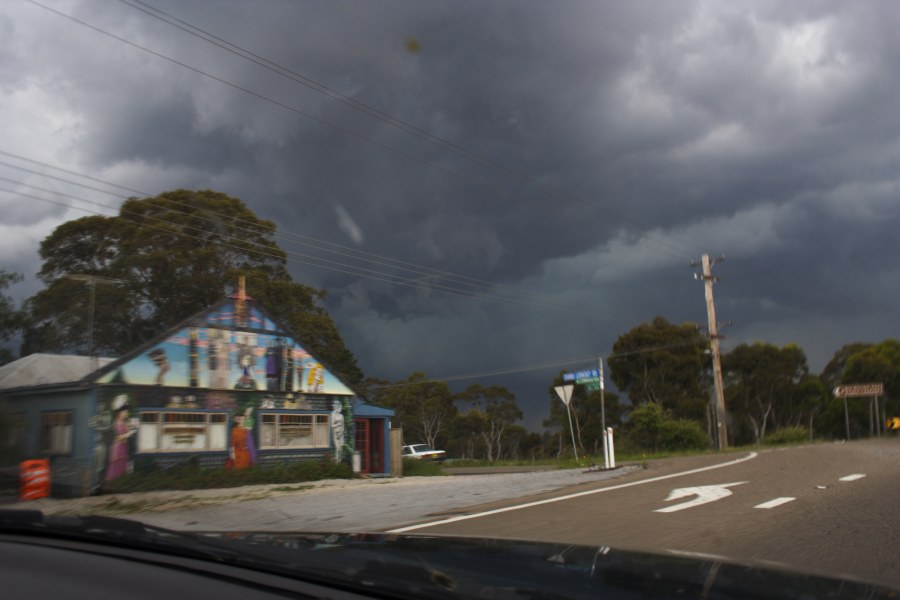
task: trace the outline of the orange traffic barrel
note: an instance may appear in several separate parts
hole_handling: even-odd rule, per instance
[[[20,463],[20,501],[25,501],[48,497],[50,494],[50,465],[48,459],[35,459],[33,460],[27,460]]]

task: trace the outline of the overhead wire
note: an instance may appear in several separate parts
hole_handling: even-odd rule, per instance
[[[560,307],[504,297],[486,293],[450,287],[364,268],[289,250],[283,250],[285,257],[256,248],[265,246],[261,243],[229,235],[228,239],[250,245],[252,249],[223,242],[215,242],[223,246],[271,258],[282,259],[287,258],[299,263],[361,277],[403,286],[432,291],[512,306],[545,309],[550,311],[595,316],[600,316],[599,312],[570,308],[560,309]],[[204,240],[200,236],[186,233],[184,229],[208,234],[208,230],[179,223],[155,216],[132,211],[57,191],[28,184],[0,176],[0,180],[36,189],[40,191],[58,195],[113,211],[118,210],[120,214],[131,215],[145,219],[149,219],[178,228],[178,234],[193,239]],[[104,214],[99,212],[4,188],[0,188],[2,191],[96,214]],[[69,183],[80,185],[75,182],[63,180]],[[196,214],[181,213],[196,217]]]
[[[118,40],[136,47],[151,53],[152,54],[170,61],[203,75],[210,77],[217,81],[253,95],[265,100],[273,102],[278,105],[289,110],[292,110],[297,113],[327,125],[332,126],[336,126],[330,123],[324,122],[321,120],[302,111],[294,110],[293,107],[289,107],[283,104],[263,96],[252,91],[222,79],[199,70],[179,61],[167,57],[129,41],[114,35],[110,34],[77,19],[71,18],[76,22],[90,28],[111,36]],[[366,140],[383,146],[390,150],[391,148],[376,141],[355,135],[352,131],[346,129],[339,126],[335,127],[345,133],[349,133],[355,137],[359,137]],[[449,274],[448,272],[436,270],[438,272],[434,274],[443,277],[449,276],[450,277],[460,277],[474,282],[474,278],[470,278],[467,276],[457,276],[453,274]],[[454,175],[460,176],[458,173],[452,172],[437,165],[421,161],[417,161],[429,166],[438,168],[438,169]],[[32,0],[28,0],[32,2],[31,3],[66,17],[72,18],[67,15],[61,13]],[[546,192],[547,191],[556,195],[563,195],[565,194],[548,186]],[[400,261],[389,257],[381,257],[394,263],[404,264],[404,261]],[[334,244],[332,242],[328,242],[317,240],[317,242],[333,246],[334,247],[341,247],[340,245]],[[484,284],[493,288],[499,287],[499,284],[495,284],[490,282],[484,282]],[[399,152],[404,156],[416,160],[417,157],[408,154],[408,153]],[[353,253],[359,252],[358,250],[351,248],[343,247],[346,250]],[[542,186],[546,184],[537,180],[533,180],[533,183]],[[312,245],[310,246],[323,251],[330,251],[327,249]],[[397,277],[393,276],[388,280],[392,283],[396,283],[395,278]],[[324,260],[317,257],[309,257],[313,260],[321,261]],[[645,241],[653,242],[652,238],[644,237]],[[391,268],[398,268],[394,265],[382,264],[382,266],[391,266]],[[414,287],[423,287],[421,283],[422,282],[414,282],[418,285]],[[361,268],[354,265],[348,267],[355,269],[359,269]],[[569,199],[573,199],[577,201],[583,201],[577,198],[572,197]],[[459,148],[459,151],[466,152],[465,149]],[[322,265],[315,264],[312,266],[320,266]],[[414,263],[406,263],[405,264],[411,265]],[[478,157],[474,153],[471,154],[476,157]],[[516,172],[510,170],[511,174]],[[498,165],[502,168],[505,169],[502,165]],[[350,273],[358,275],[360,273]],[[336,271],[341,269],[332,269]],[[435,139],[440,140],[440,137]],[[396,149],[392,149],[394,152]],[[427,269],[431,268],[425,267]]]
[[[468,374],[464,374],[413,381],[404,381],[388,384],[371,386],[371,389],[385,389],[408,386],[426,383],[437,383],[457,381],[533,371],[544,370],[555,367],[579,364],[586,365],[590,361],[594,361],[602,357],[595,356],[564,359],[520,366]],[[696,345],[698,341],[686,341],[639,348],[631,351],[609,354],[605,356],[607,360],[620,357],[688,346]]]
[[[537,188],[555,197],[588,204],[608,213],[618,216],[615,211],[607,207],[602,207],[558,189],[526,173],[522,173],[503,164],[474,152],[359,100],[346,95],[320,82],[273,61],[141,0],[118,0],[123,4],[266,69],[331,98],[351,108],[362,112],[378,120],[487,168],[494,172]]]
[[[549,295],[530,292],[523,292],[512,287],[460,276],[444,271],[437,271],[449,283],[477,288],[473,290],[461,289],[457,291],[479,292],[478,287],[502,297],[509,297],[516,300],[521,299],[567,310],[572,308],[555,301]],[[312,247],[320,250],[363,261],[381,265],[428,277],[433,276],[435,270],[410,263],[404,263],[416,268],[400,267],[383,262],[353,255],[294,240],[288,240],[289,242]],[[75,171],[61,168],[5,151],[0,150],[0,154],[17,158],[43,167],[60,170],[62,172],[142,195],[149,196],[146,192],[112,183],[96,177],[84,175]],[[11,163],[0,160],[0,165],[9,167],[87,189],[124,199],[120,194]],[[231,226],[238,230],[257,233],[255,224],[248,220],[235,218],[219,212],[202,209],[206,213],[253,226],[253,228]],[[167,201],[194,210],[195,206],[177,199],[167,199]],[[428,287],[453,287],[429,282]],[[283,239],[276,229],[272,234],[275,239]],[[354,265],[347,265],[343,263],[335,263],[347,267],[363,269]],[[174,210],[182,214],[190,214],[196,217],[196,213]],[[596,315],[598,311],[586,311],[586,314]],[[296,253],[300,256],[309,258],[308,254]],[[365,255],[378,256],[364,251]],[[473,279],[473,282],[457,280]],[[12,183],[19,183],[14,180],[6,180]],[[317,260],[328,261],[314,256]],[[53,190],[43,190],[53,194]],[[384,275],[396,276],[392,274],[380,273]]]
[[[141,45],[70,15],[47,6],[36,0],[24,0],[30,3],[96,32],[194,72],[202,76],[206,77],[289,111],[308,118],[322,125],[328,126],[362,141],[368,142],[408,159],[453,176],[465,179],[473,179],[473,177],[442,166],[385,143],[358,133],[350,129],[274,99],[268,97],[260,93],[207,72],[181,61]],[[508,171],[507,176],[515,174],[515,178],[528,183],[533,186],[540,187],[553,195],[617,216],[615,211],[558,190],[530,176],[517,172],[497,164],[491,168],[496,172],[501,172],[498,167]],[[245,59],[280,73],[284,77],[293,72],[264,59],[258,61],[248,56],[244,56],[234,50],[225,49],[240,55]],[[441,146],[452,151],[473,161],[476,154],[466,151],[462,153],[452,149],[457,146],[421,130],[427,135],[426,140],[430,135],[429,141],[437,144],[438,140],[450,146]],[[667,241],[654,239],[656,238],[648,233],[642,237],[647,242],[658,246],[656,247],[669,246],[667,253],[675,250],[679,252],[683,249],[677,249]],[[224,45],[198,35],[164,19],[151,14],[151,15],[203,39],[220,47]],[[376,117],[398,127],[402,121],[396,119],[396,124],[383,117]],[[122,3],[149,14],[148,11],[124,2]],[[277,69],[264,65],[262,61],[275,65]],[[495,164],[487,159],[480,158],[488,163]],[[234,48],[241,48],[233,44],[228,43]],[[477,180],[484,185],[491,185],[479,180]],[[412,129],[418,128],[412,128],[407,132],[412,133]],[[377,116],[373,113],[368,113],[372,116]],[[694,254],[693,247],[690,252]],[[197,31],[203,31],[196,27]]]

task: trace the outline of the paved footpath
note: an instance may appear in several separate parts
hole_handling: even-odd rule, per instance
[[[589,472],[579,469],[438,477],[408,477],[397,479],[332,480],[316,482],[211,490],[125,494],[68,500],[41,500],[14,507],[39,509],[51,514],[104,514],[121,516],[168,528],[183,530],[286,530],[316,532],[329,531],[344,532],[383,531],[391,527],[446,514],[470,506],[536,495],[577,486],[588,485],[639,471],[641,467],[628,466],[607,472]]]

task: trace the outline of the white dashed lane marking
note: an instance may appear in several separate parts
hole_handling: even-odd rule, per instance
[[[755,506],[754,508],[761,509],[770,509],[787,503],[795,500],[797,498],[791,497],[781,497],[760,504]]]
[[[852,474],[840,478],[840,481],[844,481],[846,482],[853,481],[866,477],[866,475],[864,474]]]

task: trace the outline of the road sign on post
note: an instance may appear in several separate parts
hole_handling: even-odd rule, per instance
[[[855,397],[880,396],[884,394],[884,387],[883,383],[867,383],[865,384],[846,384],[836,386],[833,390],[834,397]]]
[[[884,387],[883,383],[867,383],[863,384],[845,384],[839,385],[833,388],[833,395],[839,398],[843,398],[844,404],[846,436],[848,441],[850,438],[850,433],[849,414],[847,404],[847,398],[856,397],[872,397],[874,400],[874,415],[870,412],[870,429],[877,426],[877,434],[880,438],[881,432],[878,404],[878,397],[884,394]]]
[[[572,422],[570,404],[574,387],[571,383],[567,385],[559,386],[555,386],[555,390],[565,405],[566,405],[570,427],[570,432],[572,437],[573,449],[576,461],[578,460],[577,450]]]

